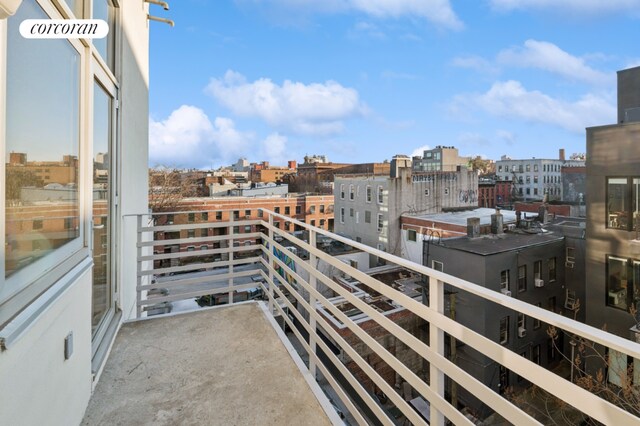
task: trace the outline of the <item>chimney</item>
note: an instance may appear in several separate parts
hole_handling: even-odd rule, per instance
[[[292,160],[288,161],[288,168],[292,170],[295,170],[297,165],[297,162],[295,160]]]
[[[563,148],[561,149],[559,149],[559,160],[561,161],[565,161],[565,149]]]
[[[538,220],[543,224],[544,224],[548,223],[549,217],[548,212],[548,208],[546,204],[541,204],[538,209]]]
[[[476,217],[472,217],[467,219],[467,236],[470,238],[476,238],[480,236],[480,219]]]
[[[497,235],[503,234],[504,232],[503,228],[504,222],[503,216],[500,212],[500,209],[496,208],[496,209],[495,213],[491,215],[491,233]]]

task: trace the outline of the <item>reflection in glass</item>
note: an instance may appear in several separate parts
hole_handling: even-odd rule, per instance
[[[110,0],[93,0],[93,19],[101,19],[108,23],[110,31],[107,36],[101,39],[93,39],[93,43],[98,52],[112,71],[114,70],[113,60],[114,58],[114,34],[113,30],[115,26],[115,10]]]
[[[633,178],[632,193],[632,200],[633,220],[634,218],[633,225],[633,230],[640,231],[640,178]]]
[[[110,242],[110,228],[111,224],[110,215],[111,204],[109,195],[111,187],[110,168],[111,152],[110,148],[111,130],[111,98],[98,83],[94,83],[94,94],[93,167],[93,236],[92,245],[94,265],[93,274],[92,299],[92,329],[95,330],[111,305]]]
[[[608,178],[608,195],[607,214],[608,228],[627,229],[628,219],[627,213],[628,208],[627,203],[627,191],[628,183],[627,178]]]
[[[628,278],[627,261],[626,259],[619,258],[609,255],[607,263],[607,305],[626,310],[628,309],[627,299],[632,293],[631,288],[632,284]]]
[[[79,128],[79,53],[65,40],[28,40],[19,35],[19,24],[26,19],[43,19],[48,17],[34,0],[25,0],[14,17],[8,18],[6,104],[7,117],[6,138],[6,209],[5,278],[10,276],[79,236],[78,174]],[[32,94],[37,94],[38,101],[34,103]]]

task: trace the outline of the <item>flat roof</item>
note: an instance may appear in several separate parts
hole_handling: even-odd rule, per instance
[[[404,217],[422,220],[430,222],[444,223],[466,227],[468,218],[480,218],[480,225],[491,225],[491,217],[497,210],[493,208],[479,208],[471,210],[463,211],[432,214],[416,215],[410,215],[406,214],[401,216]],[[516,223],[516,212],[509,210],[500,210],[504,223]],[[532,213],[526,212],[527,218],[537,217],[537,213]],[[525,212],[523,212],[523,220]]]
[[[487,234],[477,238],[460,237],[443,240],[439,245],[445,247],[480,255],[491,255],[533,246],[548,244],[554,242],[564,240],[563,234],[548,231],[541,233],[533,234],[520,230],[515,232],[508,232],[504,234],[498,235]]]

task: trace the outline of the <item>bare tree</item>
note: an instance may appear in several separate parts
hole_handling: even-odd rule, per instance
[[[174,211],[183,198],[192,197],[198,195],[198,187],[197,180],[192,176],[175,167],[161,166],[157,166],[149,169],[149,207],[152,212],[165,212]]]

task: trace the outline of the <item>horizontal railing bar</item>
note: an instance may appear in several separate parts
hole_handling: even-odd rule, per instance
[[[447,284],[475,295],[487,300],[514,310],[585,338],[593,342],[626,354],[634,358],[640,359],[640,344],[631,341],[599,329],[546,310],[467,281],[396,256],[322,229],[314,227],[294,219],[286,218],[295,224],[325,236],[386,260],[394,264],[402,266],[419,274],[443,281]],[[285,218],[279,214],[274,213],[266,209],[261,209],[267,214],[276,217]],[[267,222],[263,222],[263,226],[269,225]]]
[[[202,263],[194,263],[186,265],[163,268],[160,268],[145,270],[138,272],[138,276],[157,275],[155,276],[176,272],[194,271],[205,268],[215,268],[227,266],[240,266],[240,265],[256,263],[260,261],[260,257],[250,257],[248,258],[242,258],[224,261],[218,261]]]
[[[426,344],[415,337],[365,302],[331,280],[327,280],[327,285],[331,283],[330,288],[368,316],[372,320],[384,328],[418,354],[470,391],[481,392],[485,393],[490,392],[487,405],[496,410],[502,412],[503,417],[515,424],[540,424],[523,411],[516,408],[506,400],[472,376],[462,370],[449,360],[436,353]],[[414,388],[428,392],[428,388],[420,389],[422,381],[416,376],[413,381],[405,378]],[[327,300],[318,291],[311,291],[324,306],[328,306],[322,301]],[[355,328],[354,333],[362,340],[360,328]],[[354,327],[347,323],[344,324],[351,329],[358,326],[345,316]],[[451,410],[447,409],[448,418],[451,418]],[[278,262],[281,267],[286,264]],[[323,278],[317,276],[320,280],[324,282]],[[287,267],[287,273],[292,270]],[[313,272],[308,269],[309,274]]]
[[[219,294],[225,294],[231,291],[245,290],[257,287],[255,284],[246,284],[242,285],[236,285],[232,287],[223,287],[215,289],[206,289],[173,295],[165,296],[144,300],[138,303],[137,306],[148,306],[166,302],[170,302],[194,298],[206,295]]]
[[[201,257],[214,254],[220,254],[233,252],[233,253],[256,250],[260,250],[261,245],[244,245],[240,246],[237,246],[225,248],[202,250],[183,251],[172,253],[167,253],[143,256],[139,257],[139,261],[146,261],[168,259],[173,259],[195,257]]]
[[[377,419],[381,421],[386,425],[393,425],[393,423],[382,409],[373,399],[370,394],[366,391],[362,385],[344,365],[328,347],[324,341],[318,338],[317,344],[333,362],[354,389],[371,410],[377,415]],[[290,310],[298,319],[309,334],[317,334],[317,331],[312,331],[308,323],[304,319],[293,305],[287,299],[275,283],[271,282],[267,275],[267,280],[271,283],[275,291],[280,297]],[[368,367],[379,380],[377,380],[371,375],[369,371],[363,369],[376,385],[380,384],[380,388],[385,390],[392,395],[397,393],[365,362],[361,358],[357,353],[354,361],[358,362],[359,357],[362,364]],[[297,291],[290,289],[289,284],[282,281],[282,284],[299,300],[299,295]],[[293,324],[289,324],[292,331],[296,332],[296,328]],[[284,313],[281,313],[286,322],[288,319]],[[274,303],[278,310],[282,310],[277,303]],[[336,358],[335,362],[331,357]],[[308,353],[313,353],[309,349]],[[320,360],[319,364],[323,364]]]
[[[315,289],[311,288],[303,279],[301,285],[316,297],[319,302],[346,326],[415,389],[439,409],[446,414],[448,418],[458,424],[470,422],[460,412],[435,393],[414,373],[410,369],[400,362],[374,339]],[[364,302],[351,294],[345,289],[322,274],[312,272],[304,262],[301,266],[346,299],[364,312],[368,311],[378,324],[384,327],[383,322],[387,325],[386,329],[391,332],[389,324],[393,325],[392,329],[408,333],[396,324]],[[274,260],[298,280],[299,275],[293,271],[283,262],[276,258]],[[424,342],[417,341],[422,347],[422,351],[416,350],[418,354],[432,351]],[[350,348],[344,346],[345,351],[350,352]],[[327,320],[322,318],[323,323]]]
[[[168,232],[186,230],[208,228],[222,228],[234,226],[242,226],[257,225],[263,222],[260,220],[255,219],[251,220],[244,220],[220,222],[196,222],[184,224],[162,225],[143,227],[138,230],[139,233],[163,231],[164,232]]]
[[[441,320],[450,326],[439,326],[440,329],[468,344],[491,358],[495,361],[506,366],[511,370],[552,394],[560,387],[568,387],[568,397],[563,400],[583,412],[599,420],[603,418],[608,419],[609,413],[627,422],[633,419],[638,420],[635,416],[587,391],[580,387],[529,361],[524,363],[522,357],[490,340],[430,309],[421,303],[380,282],[356,269],[339,261],[319,250],[313,248],[305,242],[296,243],[302,248],[314,253],[320,258],[340,270],[347,270],[350,275],[382,294],[401,304],[415,314],[429,322],[437,324],[436,320]],[[496,353],[492,355],[486,352],[486,344],[496,346]],[[478,339],[472,343],[464,336],[475,335]],[[460,328],[463,332],[455,333],[451,330],[454,326]],[[511,358],[511,363],[504,363],[505,356]],[[602,413],[602,408],[606,408],[608,412],[607,416]],[[584,404],[586,400],[592,403]],[[360,301],[354,301],[357,305]],[[574,396],[582,395],[578,398]]]
[[[250,233],[217,235],[211,236],[192,237],[190,238],[158,240],[148,241],[137,243],[137,247],[162,246],[189,244],[224,241],[231,240],[238,240],[250,238],[261,238],[262,233],[258,232],[254,232]]]
[[[252,269],[252,270],[232,272],[224,274],[208,275],[190,278],[170,280],[144,285],[138,286],[135,288],[139,291],[147,291],[155,289],[160,289],[167,288],[167,289],[206,283],[214,283],[227,280],[231,278],[236,278],[249,277],[258,274],[259,269]],[[258,284],[254,284],[255,287]]]

